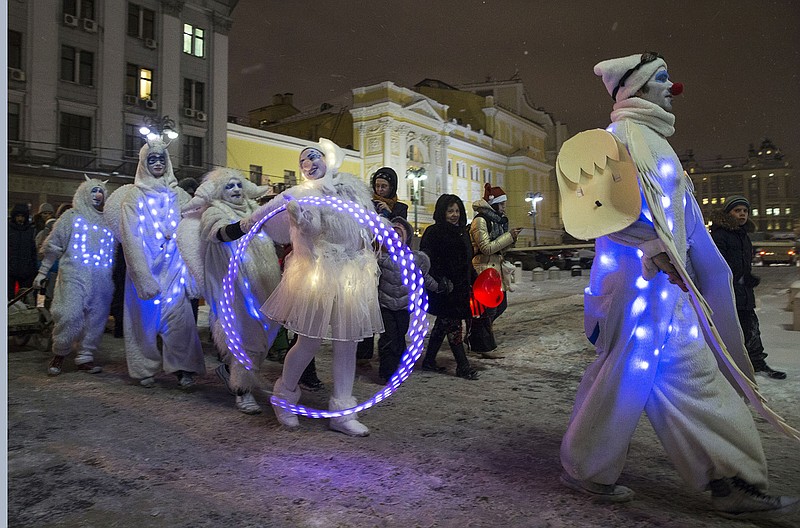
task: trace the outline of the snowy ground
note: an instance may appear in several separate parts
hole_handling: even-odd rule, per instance
[[[372,429],[369,438],[351,438],[329,431],[324,420],[302,419],[299,433],[281,430],[270,411],[258,416],[242,416],[211,371],[217,364],[212,347],[206,344],[208,373],[190,393],[178,390],[173,376],[160,375],[156,389],[143,389],[128,378],[121,341],[106,335],[98,359],[105,372],[93,376],[75,372],[71,361],[63,375],[52,379],[44,375],[49,354],[32,349],[11,349],[8,358],[8,521],[10,526],[53,527],[396,527],[661,527],[800,527],[800,516],[772,522],[733,523],[712,514],[707,496],[688,490],[672,469],[645,418],[634,436],[627,465],[620,481],[636,490],[636,501],[614,507],[595,503],[560,486],[558,450],[580,377],[595,353],[582,333],[582,292],[588,277],[569,277],[536,282],[524,271],[496,328],[504,360],[472,360],[481,371],[481,380],[468,381],[453,377],[454,363],[447,347],[440,352],[440,363],[449,368],[446,375],[415,372],[394,397],[362,414],[362,421]],[[785,309],[789,284],[800,279],[800,268],[759,268],[763,281],[758,290],[761,325],[771,365],[790,374],[785,382],[759,378],[761,389],[776,410],[795,426],[800,426],[800,333],[789,330],[793,315]],[[800,448],[756,417],[771,470],[773,492],[800,495]],[[355,393],[362,400],[378,389],[376,364],[359,370]],[[267,361],[262,368],[263,387],[256,398],[265,405],[281,365]],[[325,407],[328,390],[303,395],[304,404]],[[319,355],[319,375],[329,384],[328,353]]]

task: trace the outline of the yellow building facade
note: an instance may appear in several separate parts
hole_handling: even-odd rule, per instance
[[[228,165],[249,173],[252,181],[273,184],[278,189],[298,182],[297,160],[299,152],[308,141],[329,136],[346,149],[347,158],[341,170],[359,175],[366,182],[379,167],[390,166],[398,173],[398,198],[409,204],[409,220],[420,233],[433,222],[432,216],[437,198],[443,193],[456,194],[464,201],[470,221],[473,215],[472,202],[482,197],[485,183],[502,187],[508,195],[507,213],[511,227],[524,227],[518,246],[533,246],[534,238],[530,205],[524,198],[531,193],[541,193],[544,198],[537,208],[538,244],[561,244],[563,228],[559,213],[557,188],[553,174],[553,161],[566,133],[565,126],[553,122],[547,114],[526,104],[521,81],[510,81],[457,88],[427,78],[411,90],[389,81],[353,89],[351,99],[322,104],[319,109],[295,114],[268,125],[264,117],[272,114],[270,107],[259,108],[251,114],[251,127],[228,124]],[[285,96],[278,104],[286,106]]]

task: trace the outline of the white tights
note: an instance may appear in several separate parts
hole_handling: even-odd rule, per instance
[[[332,399],[343,399],[352,397],[355,374],[357,342],[349,341],[333,341],[333,359],[332,364],[333,386]],[[294,391],[304,370],[315,356],[321,345],[322,339],[298,335],[297,341],[288,352],[284,360],[283,372],[281,377],[283,385],[287,390]]]

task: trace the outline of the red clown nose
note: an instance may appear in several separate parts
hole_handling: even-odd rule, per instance
[[[678,82],[673,84],[670,89],[670,93],[674,96],[680,95],[683,91],[684,87],[682,83]]]

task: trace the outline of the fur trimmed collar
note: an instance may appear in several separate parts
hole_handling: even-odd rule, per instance
[[[712,224],[710,228],[712,231],[716,229],[725,229],[729,231],[735,231],[741,228],[735,218],[728,213],[726,213],[721,209],[717,209],[708,217]],[[748,217],[747,221],[743,227],[747,233],[753,233],[756,227],[754,222]]]

